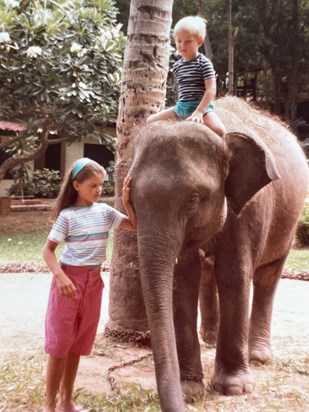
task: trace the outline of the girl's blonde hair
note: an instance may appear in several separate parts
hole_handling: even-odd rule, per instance
[[[98,174],[102,175],[103,179],[105,178],[107,174],[105,170],[101,165],[94,161],[90,159],[83,158],[75,161],[72,165],[68,171],[65,176],[59,192],[58,196],[52,209],[50,215],[50,220],[55,221],[62,209],[71,206],[76,202],[77,198],[77,193],[73,186],[73,181],[77,181],[78,183],[82,183],[93,175]],[[83,165],[77,173],[73,173],[76,171],[76,167],[81,164],[81,161]]]
[[[204,18],[197,16],[188,16],[179,20],[176,24],[174,28],[173,33],[174,38],[176,37],[178,33],[185,32],[186,32],[193,35],[194,36],[198,39],[205,39],[206,35],[206,26],[207,22]]]

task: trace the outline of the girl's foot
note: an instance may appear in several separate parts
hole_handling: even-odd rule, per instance
[[[89,412],[88,410],[83,408],[83,407],[79,405],[75,405],[65,406],[61,405],[58,403],[56,407],[55,412]]]
[[[56,412],[56,408],[54,403],[53,405],[45,405],[43,409],[43,412]]]

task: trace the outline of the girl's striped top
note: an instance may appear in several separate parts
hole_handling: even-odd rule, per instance
[[[120,212],[104,203],[94,203],[89,206],[73,206],[62,210],[59,215],[50,232],[48,239],[58,243],[65,242],[64,250],[59,260],[63,265],[95,267],[100,266],[106,259],[106,249],[109,230],[119,227],[120,223],[126,216]]]

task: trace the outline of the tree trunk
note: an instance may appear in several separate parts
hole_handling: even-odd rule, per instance
[[[231,96],[235,94],[235,87],[234,83],[235,78],[234,71],[234,51],[235,41],[237,34],[238,30],[237,26],[233,31],[232,18],[232,0],[228,0],[228,92]]]
[[[49,144],[48,137],[51,129],[49,125],[48,127],[44,128],[40,135],[36,148],[31,152],[26,154],[22,153],[21,155],[17,156],[10,157],[3,161],[3,162],[0,166],[0,182],[3,180],[8,170],[12,169],[19,164],[22,164],[38,158],[44,154]],[[3,144],[2,147],[10,146],[8,145],[15,142],[19,138],[14,138],[9,141],[9,144]]]
[[[298,0],[293,0],[292,5],[292,17],[293,37],[295,44],[292,54],[292,62],[290,70],[288,74],[288,99],[290,104],[289,111],[289,123],[295,131],[295,123],[297,116],[297,104],[298,84],[298,80],[300,76],[300,70],[301,72],[299,61],[300,63],[301,58],[305,51],[301,46],[300,35],[301,30],[300,26],[299,13],[300,13]]]
[[[165,100],[168,69],[173,0],[131,0],[126,50],[125,51],[121,93],[117,123],[117,160],[115,182],[115,207],[119,210],[124,211],[122,200],[122,182],[130,167],[132,160],[133,141],[138,129],[144,125],[148,116],[163,109]],[[141,289],[138,264],[136,235],[120,230],[115,230],[114,237],[113,254],[110,284],[109,321],[105,329],[105,335],[114,337],[124,341],[135,340],[143,341],[148,332],[148,324]]]
[[[204,41],[204,45],[205,55],[208,59],[212,60],[213,56],[210,39],[209,36],[207,29],[206,32],[206,36]],[[203,8],[203,4],[202,0],[197,0],[196,5],[198,13],[199,16],[203,17],[206,21],[208,20],[204,17]]]
[[[281,82],[280,73],[276,72],[275,68],[273,68],[272,71],[273,80],[274,88],[274,113],[280,115],[281,113],[281,95],[282,97],[281,88]]]

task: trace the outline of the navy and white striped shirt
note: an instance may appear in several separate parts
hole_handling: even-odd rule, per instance
[[[100,266],[106,259],[106,248],[109,230],[118,227],[122,221],[126,216],[115,209],[103,203],[94,203],[89,206],[74,206],[63,209],[60,213],[49,234],[48,239],[58,243],[65,242],[65,248],[59,260],[62,264],[73,266],[88,266],[86,267]]]
[[[202,54],[200,52],[197,57],[190,61],[184,61],[182,58],[174,63],[173,67],[173,71],[177,79],[179,88],[178,97],[178,101],[185,101],[200,100],[203,98],[205,91],[205,80],[217,77],[212,63],[212,62]]]

